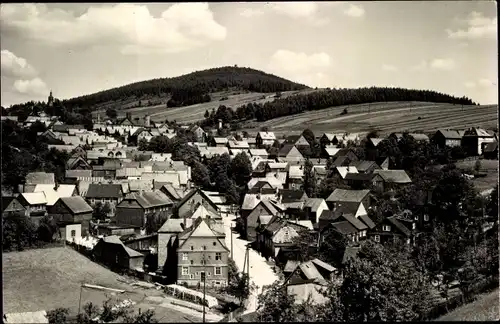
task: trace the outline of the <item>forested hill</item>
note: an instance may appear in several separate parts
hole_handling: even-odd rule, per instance
[[[233,89],[269,93],[275,92],[299,90],[308,88],[307,86],[290,81],[283,78],[254,69],[234,66],[236,67],[222,67],[209,69],[171,78],[162,78],[139,82],[91,94],[70,99],[63,102],[64,106],[77,107],[87,107],[94,108],[100,104],[131,98],[140,98],[146,96],[161,96],[172,95],[168,106],[182,106],[210,101],[209,93]]]

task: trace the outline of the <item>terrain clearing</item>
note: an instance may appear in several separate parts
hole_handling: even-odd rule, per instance
[[[380,103],[333,107],[328,109],[304,112],[300,114],[273,119],[261,123],[253,122],[244,127],[247,132],[256,133],[262,127],[267,127],[278,135],[300,133],[307,127],[316,133],[329,132],[337,133],[337,132],[360,133],[367,132],[372,129],[378,130],[382,136],[394,132],[411,131],[432,132],[441,128],[454,128],[461,129],[473,126],[483,127],[489,129],[498,127],[497,121],[498,111],[497,105],[479,106],[465,106],[449,104],[418,102],[386,102]],[[348,109],[348,114],[340,115],[344,108]]]
[[[139,308],[143,310],[153,307],[157,318],[162,318],[161,322],[181,322],[198,321],[200,316],[190,316],[186,315],[195,311],[181,311],[173,307],[157,307],[146,298],[150,296],[164,296],[160,290],[134,288],[117,280],[123,277],[93,262],[70,248],[48,248],[7,253],[3,253],[3,287],[4,313],[45,310],[49,311],[59,307],[65,307],[70,309],[70,314],[77,314],[80,294],[80,284],[85,283],[104,286],[110,288],[126,290],[124,294],[117,294],[112,296],[121,299],[130,299],[136,302],[135,311]],[[81,305],[91,302],[100,306],[113,293],[83,288]]]
[[[478,296],[477,300],[471,303],[464,305],[441,317],[436,321],[497,321],[500,319],[499,298],[499,289],[497,288],[492,292]]]
[[[169,97],[161,98],[154,98],[151,100],[161,100],[162,104],[151,106],[146,106],[136,107],[139,100],[130,100],[122,104],[118,104],[121,109],[117,109],[120,116],[126,113],[131,113],[133,118],[137,117],[141,118],[146,115],[150,115],[152,120],[156,122],[164,122],[165,119],[172,120],[176,120],[183,123],[194,122],[204,119],[205,110],[211,111],[213,109],[217,109],[221,104],[235,109],[243,105],[250,103],[263,103],[275,100],[275,93],[266,93],[248,92],[240,90],[238,91],[227,91],[211,93],[212,102],[210,102],[192,105],[183,107],[167,108],[165,103],[168,101]],[[282,98],[298,94],[303,94],[318,91],[313,89],[282,92]],[[104,118],[106,108],[100,108],[92,114],[99,114]],[[222,97],[227,97],[227,99],[221,101]],[[143,102],[147,102],[147,100],[140,100]]]
[[[476,189],[480,192],[490,189],[494,188],[498,183],[498,179],[499,167],[498,160],[493,160],[481,159],[481,166],[480,173],[487,173],[486,177],[472,179]],[[477,160],[468,160],[464,161],[456,162],[456,166],[461,169],[474,169],[475,164]]]

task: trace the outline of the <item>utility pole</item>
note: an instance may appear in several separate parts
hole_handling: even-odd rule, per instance
[[[201,274],[201,281],[203,281],[203,292],[202,311],[203,315],[202,322],[205,323],[205,309],[206,291],[206,269],[205,252],[203,252],[202,263],[203,261],[203,270],[204,270]]]
[[[250,287],[250,276],[249,272],[250,268],[249,251],[250,246],[248,243],[246,246],[246,254],[247,272],[247,287]]]
[[[80,287],[79,303],[78,312],[78,316],[80,316],[81,304],[82,294],[83,288],[83,284],[81,284]]]
[[[230,248],[231,254],[231,259],[233,259],[234,261],[233,254],[233,230],[232,223],[230,223],[230,238],[231,250]]]

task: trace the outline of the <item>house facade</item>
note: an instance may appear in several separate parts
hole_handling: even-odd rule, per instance
[[[92,218],[93,209],[82,197],[78,196],[70,197],[59,198],[55,204],[48,208],[48,213],[56,222],[60,230],[61,237],[69,241],[71,241],[78,238],[77,231],[80,232],[80,237],[88,235],[90,225],[90,221]],[[71,225],[75,225],[80,224],[80,227],[71,230]]]
[[[178,263],[177,268],[177,284],[185,284],[190,287],[203,285],[202,278],[202,273],[205,274],[206,285],[212,287],[222,287],[228,285],[228,264],[229,250],[225,245],[223,239],[210,229],[206,221],[201,218],[197,218],[194,222],[192,226],[179,235],[179,246],[177,250]]]

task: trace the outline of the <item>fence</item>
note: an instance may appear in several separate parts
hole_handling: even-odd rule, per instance
[[[436,305],[430,310],[426,316],[427,320],[432,320],[444,315],[450,312],[454,309],[464,304],[463,301],[463,293],[458,294],[458,295],[448,299],[448,301]],[[494,277],[486,278],[475,283],[470,286],[469,292],[470,297],[474,297],[478,294],[483,293],[492,289],[498,287],[499,281],[498,275]]]

